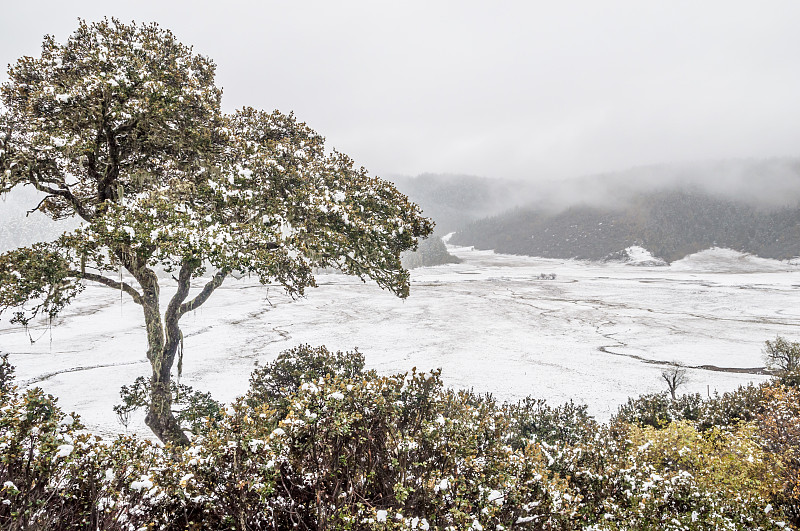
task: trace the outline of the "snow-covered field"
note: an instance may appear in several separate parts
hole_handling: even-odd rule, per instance
[[[181,320],[185,336],[184,382],[226,401],[244,392],[253,364],[271,361],[281,351],[301,343],[326,344],[330,349],[347,350],[357,347],[365,354],[368,366],[385,373],[441,367],[446,384],[491,393],[502,399],[517,399],[530,394],[557,403],[571,399],[584,404],[600,419],[606,419],[630,396],[666,389],[659,377],[664,362],[679,361],[691,366],[710,365],[722,368],[750,368],[762,366],[761,351],[764,340],[780,335],[800,340],[800,264],[760,259],[721,249],[704,251],[668,266],[641,266],[649,261],[643,250],[634,249],[629,263],[598,263],[519,257],[450,246],[450,251],[462,258],[463,263],[413,270],[412,294],[405,302],[356,278],[339,275],[319,275],[319,288],[309,290],[305,299],[290,301],[278,287],[261,287],[254,280],[229,278],[202,308]],[[60,398],[61,406],[78,412],[93,431],[105,433],[123,431],[110,407],[118,401],[119,387],[148,372],[140,307],[108,288],[90,286],[50,329],[41,326],[26,332],[3,321],[0,325],[0,352],[10,352],[20,382],[41,387]],[[691,369],[687,392],[726,391],[763,376],[725,370]],[[129,428],[147,434],[140,417]],[[555,280],[538,280],[541,273],[556,273]]]

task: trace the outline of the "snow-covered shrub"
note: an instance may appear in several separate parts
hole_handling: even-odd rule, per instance
[[[128,476],[140,476],[139,472],[150,468],[156,453],[147,457],[149,445],[129,438],[121,438],[110,445],[86,432],[76,414],[67,415],[58,407],[56,399],[37,388],[22,392],[13,385],[13,371],[4,356],[0,370],[5,377],[0,395],[0,528],[7,530],[46,529],[137,529],[135,513],[141,512],[141,495],[128,489]]]
[[[151,522],[155,529],[271,529],[275,521],[275,507],[280,504],[278,457],[283,451],[282,442],[276,442],[275,428],[277,421],[270,410],[263,408],[259,414],[249,408],[241,400],[221,412],[220,418],[214,422],[186,448],[176,449],[165,458],[162,466],[151,469],[148,478],[162,494],[157,505],[151,512]]]
[[[356,350],[349,352],[331,352],[325,346],[315,347],[305,344],[280,353],[276,360],[265,366],[257,369],[250,376],[250,387],[247,394],[247,402],[253,406],[269,404],[282,409],[286,406],[287,398],[298,390],[303,382],[333,376],[351,378],[362,373],[364,366],[364,356]]]
[[[588,414],[586,405],[578,405],[571,401],[561,405],[553,407],[547,404],[545,400],[527,397],[515,404],[509,406],[509,413],[515,437],[513,443],[514,447],[519,447],[525,441],[532,439],[550,444],[562,443],[570,445],[574,445],[590,437],[597,429],[597,422]]]
[[[2,359],[3,384],[0,390],[0,527],[6,529],[55,528],[59,525],[68,525],[84,516],[71,505],[70,500],[57,495],[69,487],[70,479],[61,460],[68,459],[78,441],[85,442],[85,436],[78,440],[77,432],[83,427],[76,418],[64,415],[57,406],[55,399],[38,389],[20,392],[13,383],[13,371],[5,355]]]
[[[532,398],[513,405],[498,404],[491,396],[445,389],[438,371],[382,376],[364,370],[360,355],[349,363],[344,354],[305,347],[287,353],[275,378],[261,369],[252,380],[270,390],[262,403],[252,391],[209,419],[187,447],[165,447],[127,436],[105,441],[86,433],[76,416],[63,414],[53,398],[36,389],[21,393],[13,385],[13,370],[5,361],[0,367],[4,379],[0,391],[0,526],[4,529],[170,530],[187,529],[533,529],[537,530],[760,529],[796,528],[800,487],[800,389],[779,385],[747,388],[703,402],[701,409],[726,420],[721,426],[704,426],[702,421],[673,421],[650,426],[640,422],[598,424],[574,403],[552,408]],[[764,403],[754,421],[730,420],[740,404],[750,404],[756,393]]]
[[[782,488],[777,500],[784,509],[794,525],[800,527],[800,387],[774,384],[763,389],[764,398],[763,407],[757,418],[763,446],[771,457],[782,466]]]
[[[603,518],[593,525],[592,529],[658,529],[691,530],[722,529],[778,529],[785,525],[785,517],[769,503],[778,487],[778,465],[759,447],[756,427],[745,423],[732,432],[714,429],[701,433],[689,422],[673,422],[664,429],[630,426],[630,449],[616,468],[613,480],[618,486],[616,493],[605,500],[602,510]]]
[[[545,457],[536,444],[515,450],[509,445],[510,427],[507,412],[491,399],[464,392],[444,390],[438,373],[414,373],[381,378],[369,372],[347,377],[330,375],[301,382],[296,393],[286,398],[286,412],[265,441],[275,472],[275,497],[271,513],[278,528],[303,527],[402,529],[424,528],[495,529],[499,525],[509,529],[519,522],[538,529],[556,529],[571,511],[570,496],[563,497],[564,485],[547,471]],[[254,408],[246,417],[256,423],[273,418],[263,409]]]
[[[673,399],[666,393],[652,393],[629,398],[627,402],[620,407],[614,419],[616,421],[658,428],[662,428],[674,421],[689,420],[694,421],[700,419],[703,400],[700,394],[683,395]]]
[[[710,398],[703,401],[701,414],[698,420],[698,427],[702,430],[718,427],[734,426],[740,423],[755,421],[764,409],[766,400],[765,391],[769,385],[749,383],[745,386],[740,386],[734,391],[726,392],[721,395],[717,394]]]
[[[8,354],[2,354],[0,357],[0,397],[4,397],[11,392],[14,385],[13,383],[15,370],[8,360]]]
[[[734,426],[739,423],[754,421],[763,407],[763,396],[764,384],[756,385],[750,383],[733,391],[715,395],[705,399],[699,394],[685,394],[673,400],[666,393],[648,394],[628,399],[627,403],[620,407],[614,419],[615,421],[659,428],[663,428],[675,421],[694,421],[701,430],[717,427]]]

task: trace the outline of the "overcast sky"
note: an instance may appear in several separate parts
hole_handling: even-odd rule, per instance
[[[375,174],[461,173],[506,178],[560,178],[647,164],[710,159],[800,155],[800,1],[757,1],[502,2],[254,1],[185,2],[172,0],[124,2],[6,0],[0,14],[0,62],[4,67],[21,56],[37,54],[44,33],[64,41],[82,17],[91,21],[107,16],[144,22],[156,21],[218,64],[217,83],[224,88],[223,106],[228,111],[245,105],[291,112],[328,138],[328,145],[347,153]]]

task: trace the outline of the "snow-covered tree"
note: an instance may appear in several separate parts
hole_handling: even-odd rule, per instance
[[[170,374],[182,336],[179,323],[182,316],[202,305],[233,271],[254,275],[263,283],[278,282],[293,296],[314,285],[313,268],[336,267],[347,273],[372,279],[402,298],[409,294],[409,273],[401,267],[400,253],[416,247],[417,238],[429,235],[433,224],[389,183],[369,175],[341,153],[325,151],[323,138],[291,115],[245,108],[229,115],[220,111],[221,90],[214,84],[215,65],[156,24],[126,25],[115,19],[81,24],[64,45],[45,36],[40,57],[24,57],[8,69],[9,80],[0,87],[0,193],[28,184],[44,195],[37,209],[56,220],[78,217],[82,224],[53,241],[16,249],[0,255],[0,309],[13,312],[12,321],[25,325],[37,316],[55,316],[91,281],[124,292],[143,308],[152,374],[147,424],[161,440],[184,444],[186,438],[171,413]],[[161,308],[158,267],[174,273],[178,287],[165,308]],[[210,274],[204,287],[190,298],[191,280]],[[115,279],[118,268],[124,268],[136,282]]]

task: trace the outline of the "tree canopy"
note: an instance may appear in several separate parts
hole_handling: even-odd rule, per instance
[[[78,216],[81,226],[54,240],[0,254],[0,310],[13,310],[12,321],[26,324],[39,315],[53,317],[91,281],[122,290],[143,307],[148,333],[148,356],[153,366],[154,393],[167,382],[181,333],[176,324],[182,315],[201,305],[232,271],[257,276],[262,283],[278,282],[293,296],[315,285],[314,267],[332,267],[373,281],[403,298],[409,294],[409,275],[400,262],[400,252],[416,248],[418,238],[430,234],[433,223],[390,184],[357,167],[346,154],[326,150],[323,138],[292,115],[246,108],[225,115],[220,108],[222,92],[214,83],[215,64],[155,24],[125,24],[115,19],[82,23],[64,45],[46,36],[40,57],[24,57],[9,68],[8,79],[0,88],[0,193],[28,184],[43,194],[37,209],[57,220]],[[158,269],[177,273],[178,288],[161,315]],[[176,426],[167,429],[153,428],[162,439],[181,440]],[[191,280],[204,276],[208,279],[200,292],[190,299]],[[107,274],[124,267],[136,282],[121,281]],[[154,397],[147,420],[152,429],[154,409],[170,407],[168,403],[156,406]],[[170,424],[166,410],[160,412],[162,423]]]

